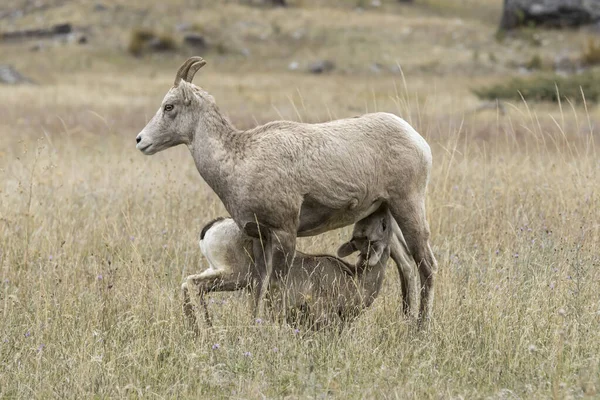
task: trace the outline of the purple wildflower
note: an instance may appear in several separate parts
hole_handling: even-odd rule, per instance
[[[294,334],[296,334],[300,333],[300,331],[297,327],[295,330],[294,328]]]
[[[259,325],[262,324],[263,320],[262,322],[262,319],[258,318],[255,320],[255,323]]]
[[[252,356],[251,352],[245,352],[244,355],[246,357],[251,357]]]
[[[101,274],[100,273],[97,277],[98,280],[103,280],[103,275]]]
[[[217,350],[221,347],[220,346],[218,343],[215,343],[214,345],[213,343],[212,350]]]
[[[23,335],[26,337],[30,337],[31,333],[30,335],[30,331],[28,331]]]
[[[38,347],[37,351],[40,352],[44,349],[45,345],[46,344],[40,344]]]
[[[49,258],[50,261],[54,260],[53,259],[53,255],[50,255]]]
[[[135,240],[135,236],[130,236],[130,240],[133,241]]]
[[[276,347],[274,347],[273,350],[273,352],[277,352],[280,350]]]

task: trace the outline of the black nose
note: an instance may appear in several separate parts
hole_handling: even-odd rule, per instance
[[[140,143],[141,139],[142,138],[138,136],[137,138],[136,136],[136,143]]]

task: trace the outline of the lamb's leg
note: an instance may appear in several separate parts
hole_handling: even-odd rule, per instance
[[[401,281],[403,301],[403,313],[410,318],[416,318],[418,313],[417,298],[417,289],[414,271],[414,265],[411,259],[408,258],[409,254],[405,240],[401,231],[397,224],[393,220],[394,232],[392,236],[390,245],[391,257],[394,261],[397,267]]]
[[[183,297],[183,304],[182,306],[185,317],[189,327],[192,328],[197,334],[197,321],[195,315],[194,309],[189,293],[189,282],[187,278],[181,286]]]
[[[201,273],[188,276],[182,285],[183,299],[183,311],[190,326],[196,331],[198,327],[195,315],[194,308],[189,291],[191,288],[195,288],[195,292],[198,293],[199,299],[204,311],[206,322],[208,326],[212,325],[207,305],[204,298],[204,294],[214,291],[235,291],[244,286],[244,283],[220,270],[209,268]]]
[[[430,233],[425,214],[424,196],[419,196],[412,199],[402,199],[389,204],[391,213],[404,235],[408,249],[417,265],[420,277],[421,287],[421,296],[419,320],[421,324],[430,320],[433,306],[434,290],[434,277],[437,270],[437,263],[429,244],[429,237]]]
[[[255,261],[259,274],[257,285],[254,296],[254,317],[257,318],[263,316],[264,298],[267,290],[273,273],[274,264],[278,270],[282,269],[286,270],[292,266],[295,253],[296,233],[295,227],[292,233],[281,230],[273,230],[266,235],[261,234],[261,239],[254,240],[253,250],[255,257]]]

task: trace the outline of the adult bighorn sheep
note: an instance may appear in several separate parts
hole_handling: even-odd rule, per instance
[[[408,250],[417,265],[421,283],[420,317],[429,318],[432,309],[434,280],[437,264],[429,243],[430,232],[425,213],[425,195],[433,158],[428,144],[407,122],[393,114],[379,113],[315,124],[286,121],[276,121],[245,131],[238,130],[222,115],[210,94],[191,83],[195,73],[207,63],[201,57],[191,57],[179,68],[172,88],[167,92],[157,113],[136,137],[137,147],[142,153],[149,155],[179,144],[187,144],[201,176],[215,192],[239,227],[249,236],[265,238],[252,250],[263,277],[255,296],[255,316],[262,313],[262,302],[274,265],[291,265],[294,256],[297,236],[311,236],[352,224],[366,217],[385,204],[404,235]],[[405,274],[412,270],[398,254],[391,253],[406,287],[412,284]],[[415,304],[408,294],[412,290],[403,290],[404,311],[414,310]],[[281,251],[274,252],[276,245]]]
[[[393,231],[390,214],[384,206],[355,224],[351,240],[340,246],[337,256],[345,257],[358,250],[359,254],[355,266],[331,255],[310,255],[297,251],[291,268],[275,264],[269,290],[270,303],[278,298],[285,307],[283,311],[291,324],[302,322],[315,329],[353,319],[364,309],[370,306],[378,295],[384,278],[385,268],[390,255],[390,246],[401,246],[392,241]],[[233,291],[252,288],[261,277],[252,258],[253,242],[259,240],[245,235],[231,218],[218,218],[205,226],[200,235],[200,248],[209,265],[208,269],[199,274],[187,276],[182,286],[184,312],[191,327],[197,331],[197,324],[191,296],[196,291],[203,307],[207,324],[211,325],[208,309],[204,297],[206,293],[220,291]]]

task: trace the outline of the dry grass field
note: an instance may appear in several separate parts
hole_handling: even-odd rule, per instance
[[[576,52],[587,33],[551,31],[539,33],[549,44],[533,47],[522,37],[502,44],[494,39],[499,6],[490,1],[426,1],[411,7],[383,1],[382,9],[358,11],[348,3],[305,1],[281,11],[223,2],[194,8],[191,1],[174,2],[193,11],[154,5],[143,21],[136,19],[145,3],[118,1],[124,8],[108,17],[90,10],[88,2],[68,1],[14,21],[0,20],[2,31],[32,25],[38,20],[59,22],[65,15],[91,30],[89,45],[49,45],[34,53],[23,44],[0,43],[0,61],[10,63],[40,84],[0,87],[0,398],[480,398],[499,399],[600,397],[600,140],[597,127],[600,111],[595,104],[507,104],[505,116],[495,110],[472,113],[479,103],[469,88],[516,73],[510,61],[526,61],[533,51],[550,58],[561,45]],[[209,63],[197,76],[196,83],[206,88],[238,127],[248,127],[278,118],[317,122],[377,110],[394,112],[410,121],[432,146],[434,165],[427,201],[433,248],[439,262],[433,320],[428,331],[418,331],[402,317],[397,271],[390,264],[382,293],[373,306],[341,334],[302,332],[270,321],[253,321],[244,293],[210,295],[214,325],[195,336],[184,327],[179,289],[184,277],[205,268],[196,240],[203,223],[226,214],[219,200],[200,177],[186,148],[180,146],[148,158],[135,149],[135,137],[155,111],[188,52],[134,58],[125,52],[129,32],[134,26],[159,23],[168,32],[177,21],[196,23],[235,48],[202,53]],[[303,251],[332,253],[351,231],[347,228],[298,242]],[[334,58],[338,67],[329,75],[312,75],[286,68],[291,61],[309,61],[325,57]],[[372,72],[369,64],[402,65],[405,75],[392,71]],[[290,35],[299,28],[307,31],[299,44]],[[260,42],[261,28],[273,30]]]

